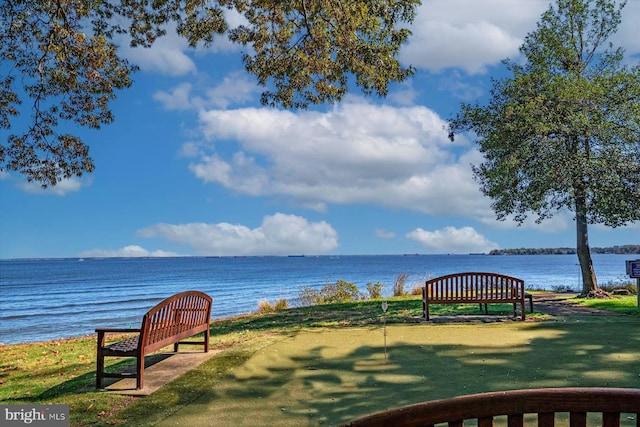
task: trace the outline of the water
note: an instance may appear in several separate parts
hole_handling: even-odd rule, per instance
[[[429,277],[464,271],[485,271],[501,273],[523,278],[528,289],[568,286],[581,289],[579,269],[575,255],[490,256],[476,255],[439,255],[397,256],[254,257],[238,258],[143,258],[1,260],[0,265],[0,342],[5,344],[47,340],[92,334],[96,327],[138,327],[144,313],[163,298],[184,290],[200,290],[214,297],[212,318],[220,318],[255,311],[259,301],[285,298],[294,304],[301,287],[318,288],[341,279],[354,283],[365,293],[367,282],[385,283],[384,296],[392,294],[394,280],[398,274],[408,273],[405,290],[411,290]],[[631,255],[593,255],[599,283],[617,282],[625,279],[625,260],[639,257]]]

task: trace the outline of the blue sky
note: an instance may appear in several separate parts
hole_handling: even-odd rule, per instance
[[[498,248],[575,246],[575,226],[570,213],[561,213],[537,226],[532,220],[519,228],[512,222],[498,222],[472,178],[470,164],[482,161],[473,142],[461,137],[450,143],[444,129],[447,119],[458,111],[460,103],[486,99],[492,77],[500,77],[502,58],[516,58],[524,36],[533,29],[549,2],[543,0],[424,0],[413,26],[413,35],[399,55],[403,64],[416,66],[417,74],[405,84],[394,85],[386,99],[364,97],[355,89],[341,104],[317,106],[307,111],[290,111],[259,106],[261,89],[242,66],[239,48],[221,39],[208,49],[189,50],[184,41],[170,34],[148,50],[126,49],[126,56],[141,67],[130,90],[121,91],[112,106],[117,120],[99,131],[72,129],[90,144],[96,172],[43,191],[14,173],[0,173],[1,214],[0,229],[0,258],[123,256],[451,253],[485,252]],[[613,42],[627,49],[627,59],[637,62],[640,57],[640,39],[637,28],[640,17],[640,0],[629,0],[621,27]],[[591,225],[590,240],[592,247],[640,243],[640,223],[617,229]]]

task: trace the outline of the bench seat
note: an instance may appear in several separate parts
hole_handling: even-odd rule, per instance
[[[138,347],[139,339],[139,335],[105,346],[103,349],[104,354],[108,353],[114,355],[118,354],[125,355],[130,353],[134,354]]]

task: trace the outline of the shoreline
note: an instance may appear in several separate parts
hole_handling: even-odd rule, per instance
[[[542,305],[545,309],[536,311],[544,314],[561,315],[581,313],[590,314],[602,312],[602,310],[592,308],[565,301],[577,296],[578,292],[560,292],[548,290],[534,291],[533,295],[534,307]],[[91,334],[43,340],[32,341],[16,343],[0,343],[0,348],[5,347],[13,347],[33,345],[59,345],[73,341],[96,340],[98,336],[95,333]],[[251,312],[220,318],[210,319],[210,328],[219,322],[230,322],[263,315],[258,312]],[[612,312],[605,312],[602,314],[613,315],[619,314]],[[300,307],[290,307],[291,310]],[[362,300],[365,301],[376,301],[374,300]],[[122,332],[122,334],[127,334],[127,332]]]
[[[403,290],[410,292],[416,287],[423,285],[425,279],[460,271],[493,271],[524,279],[526,290],[581,289],[579,268],[574,257],[538,256],[507,257],[503,256],[400,256],[314,257],[310,256],[230,259],[216,258],[186,258],[158,260],[125,259],[121,260],[107,259],[95,262],[35,261],[3,264],[3,276],[0,280],[0,291],[4,295],[0,304],[0,342],[6,345],[53,340],[91,335],[96,327],[138,327],[143,315],[149,308],[168,296],[182,291],[194,289],[207,293],[214,299],[212,318],[219,319],[256,312],[261,301],[274,302],[285,298],[293,306],[306,287],[317,290],[341,280],[356,285],[361,293],[367,294],[367,283],[383,285],[382,296],[391,298],[398,274],[409,274]],[[624,276],[626,255],[601,255],[593,258],[600,284],[619,283]]]

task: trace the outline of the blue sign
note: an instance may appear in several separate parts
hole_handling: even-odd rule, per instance
[[[627,261],[627,267],[628,273],[631,278],[640,278],[640,260],[636,260],[634,261]]]

